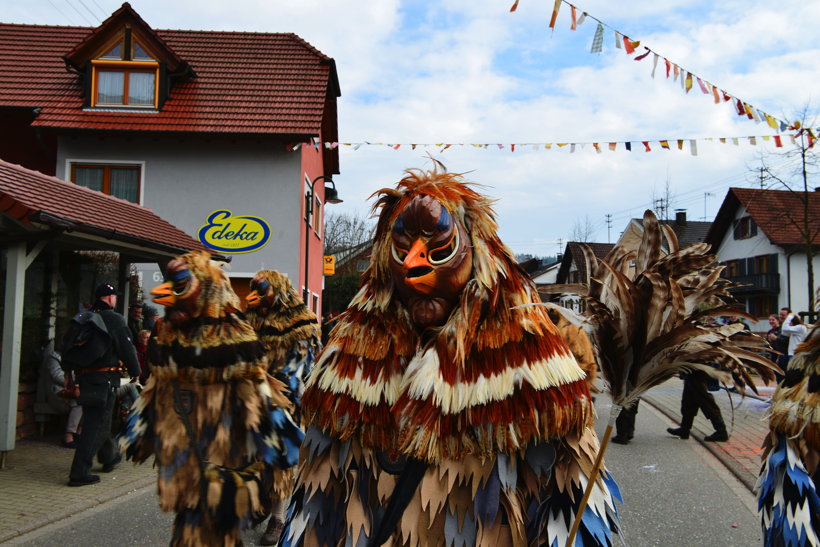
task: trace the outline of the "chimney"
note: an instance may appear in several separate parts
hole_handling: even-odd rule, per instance
[[[687,222],[686,217],[686,210],[682,209],[676,209],[675,224],[679,226],[686,226]]]

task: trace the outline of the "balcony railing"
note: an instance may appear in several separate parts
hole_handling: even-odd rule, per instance
[[[779,274],[774,273],[772,274],[752,274],[736,276],[727,276],[728,280],[743,286],[730,289],[736,293],[750,293],[754,292],[759,293],[777,294],[780,290],[780,285]]]

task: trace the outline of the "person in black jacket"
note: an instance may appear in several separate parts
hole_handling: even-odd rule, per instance
[[[96,300],[90,311],[98,313],[104,323],[111,340],[109,348],[101,358],[76,370],[77,382],[80,387],[81,398],[84,389],[90,392],[93,386],[108,385],[102,403],[93,405],[83,403],[83,432],[78,441],[69,476],[69,486],[82,486],[99,482],[100,477],[90,473],[95,454],[101,464],[103,472],[110,472],[121,460],[121,454],[111,438],[111,424],[113,408],[115,401],[115,390],[120,384],[119,361],[123,363],[132,379],[140,375],[140,368],[128,326],[123,316],[113,310],[117,302],[118,292],[112,285],[105,283],[98,286],[95,291]]]

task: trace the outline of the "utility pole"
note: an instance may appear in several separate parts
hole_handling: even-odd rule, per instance
[[[611,243],[611,239],[610,235],[612,223],[612,214],[606,214],[605,217],[606,217],[606,221],[608,234],[608,239],[607,243]]]
[[[707,213],[707,197],[713,197],[714,195],[713,193],[709,192],[704,192],[704,213],[703,220],[706,221],[708,220]]]

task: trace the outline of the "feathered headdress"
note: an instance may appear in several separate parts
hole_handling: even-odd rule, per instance
[[[475,454],[509,453],[533,441],[564,435],[569,431],[581,431],[591,420],[592,412],[584,375],[542,307],[515,308],[539,300],[533,283],[515,261],[509,249],[499,240],[491,201],[473,190],[458,174],[434,171],[409,170],[395,189],[380,189],[374,209],[379,215],[370,266],[363,274],[360,290],[340,319],[310,381],[304,400],[306,420],[342,440],[358,435],[364,445],[405,454],[429,462]],[[405,308],[395,294],[389,266],[391,258],[391,231],[398,216],[416,196],[431,196],[468,232],[473,256],[473,272],[450,316],[442,326],[417,332]],[[398,435],[393,415],[401,416]]]

